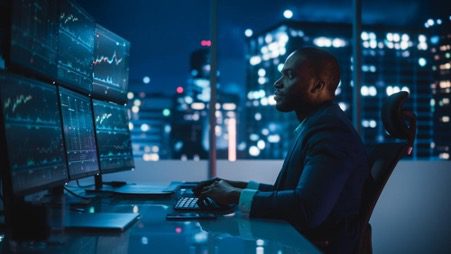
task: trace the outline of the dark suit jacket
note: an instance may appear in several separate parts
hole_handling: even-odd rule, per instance
[[[348,239],[357,237],[357,226],[354,218],[358,215],[363,189],[363,185],[369,174],[369,169],[365,147],[346,115],[337,104],[330,102],[321,106],[318,110],[306,117],[294,134],[293,143],[284,161],[282,168],[274,185],[261,185],[254,197],[249,217],[281,219],[288,221],[299,231],[312,239],[320,238],[335,239],[347,238],[347,247],[355,243],[355,239]]]

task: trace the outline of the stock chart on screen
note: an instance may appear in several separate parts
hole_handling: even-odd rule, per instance
[[[92,67],[94,46],[95,28],[95,22],[87,13],[72,1],[68,0],[59,1],[60,5],[59,15],[58,40],[58,50],[57,73],[58,80],[63,84],[84,93],[91,93],[92,87]]]
[[[101,26],[97,25],[96,30],[94,55],[93,68],[93,72],[92,76],[93,80],[93,96],[119,102],[125,102],[127,98],[126,97],[128,83],[129,67],[129,52],[130,46],[129,42]]]
[[[125,106],[120,105],[97,100],[93,100],[94,115],[95,121],[96,135],[100,164],[101,173],[106,173],[130,169],[134,167],[133,155],[132,154],[130,134],[128,127],[128,121],[127,110]]]
[[[16,0],[12,1],[11,28],[10,51],[10,60],[12,64],[21,68],[44,76],[49,79],[56,79],[56,64],[58,40],[58,33],[57,4],[51,0],[34,1],[24,0]]]
[[[93,116],[91,108],[91,103],[90,98],[64,88],[59,88],[60,104],[61,108],[66,149],[68,167],[69,171],[69,175],[71,179],[77,179],[86,176],[94,175],[99,172],[93,120]]]
[[[61,183],[67,180],[67,172],[62,133],[60,116],[60,112],[58,106],[56,87],[43,83],[11,75],[0,75],[0,86],[2,113],[4,123],[7,155],[13,190],[16,193],[21,193],[28,192],[32,190],[41,189],[52,184]]]

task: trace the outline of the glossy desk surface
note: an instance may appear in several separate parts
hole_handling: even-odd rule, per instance
[[[20,253],[155,253],[259,253],[320,253],[317,248],[286,222],[280,221],[253,219],[247,219],[237,214],[220,215],[216,220],[166,221],[166,214],[174,212],[172,208],[176,199],[175,194],[171,197],[154,199],[146,198],[126,198],[103,194],[101,198],[96,198],[92,205],[76,208],[81,212],[116,212],[139,213],[139,218],[129,228],[122,232],[113,232],[103,231],[93,232],[83,231],[55,230],[48,242],[18,243],[5,244],[6,238],[1,242],[3,253],[15,252]]]

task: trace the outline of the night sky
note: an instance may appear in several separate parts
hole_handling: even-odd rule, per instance
[[[96,22],[125,38],[131,42],[130,79],[141,80],[145,76],[151,77],[150,90],[169,93],[173,93],[178,85],[185,85],[189,74],[189,55],[194,50],[200,48],[200,40],[209,38],[209,15],[210,10],[209,1],[205,0],[167,0],[163,1],[147,0],[78,0],[79,4],[84,8],[95,18]],[[315,0],[294,1],[268,0],[218,0],[218,62],[221,75],[220,80],[221,86],[229,91],[239,91],[244,88],[245,68],[245,56],[244,29],[249,28],[256,32],[263,30],[284,19],[282,14],[285,9],[290,9],[294,12],[293,20],[308,21],[346,22],[350,23],[352,18],[352,0],[329,0],[325,1]],[[432,0],[411,1],[401,0],[372,0],[362,2],[362,18],[364,24],[382,24],[406,27],[420,28],[428,18],[446,17],[451,14],[451,6],[444,6],[446,1]]]

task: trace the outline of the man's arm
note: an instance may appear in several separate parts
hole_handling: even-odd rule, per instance
[[[252,217],[285,219],[302,228],[313,228],[319,225],[325,220],[332,210],[335,205],[344,186],[353,168],[353,160],[354,162],[352,147],[349,143],[350,139],[354,138],[350,130],[339,124],[332,126],[329,124],[318,125],[306,136],[307,140],[306,156],[301,175],[297,185],[295,189],[288,190],[264,192],[260,191],[254,194],[250,216]]]

